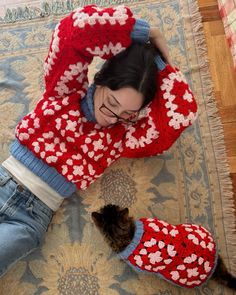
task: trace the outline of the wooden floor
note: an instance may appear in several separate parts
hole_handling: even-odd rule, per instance
[[[235,207],[236,209],[236,73],[233,68],[232,57],[226,39],[223,24],[221,20],[217,4],[217,0],[198,0],[200,11],[203,18],[203,24],[208,50],[208,56],[210,63],[210,69],[214,85],[215,95],[219,111],[223,125],[228,160],[230,168],[230,174],[233,182]]]

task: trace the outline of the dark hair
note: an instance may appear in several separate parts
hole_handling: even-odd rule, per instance
[[[148,104],[154,97],[156,92],[157,86],[157,67],[154,61],[154,57],[156,53],[155,48],[151,44],[147,43],[143,44],[139,43],[133,43],[130,47],[111,58],[104,63],[100,71],[95,74],[94,81],[96,85],[106,86],[112,90],[117,90],[123,87],[131,87],[138,91],[144,96],[144,101],[142,107]]]

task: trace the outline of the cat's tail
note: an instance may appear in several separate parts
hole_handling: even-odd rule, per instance
[[[212,278],[221,284],[222,284],[234,290],[236,290],[236,278],[229,273],[221,257],[219,255],[217,265],[214,273],[212,276]]]

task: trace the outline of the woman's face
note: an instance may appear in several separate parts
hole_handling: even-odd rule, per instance
[[[118,90],[112,90],[105,86],[97,86],[94,95],[94,103],[95,117],[98,124],[104,127],[117,123],[120,119],[127,120],[131,120],[136,116],[142,105],[144,100],[143,95],[136,90],[130,87],[125,87]]]

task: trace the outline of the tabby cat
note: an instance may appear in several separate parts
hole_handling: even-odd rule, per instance
[[[232,289],[236,290],[236,278],[231,275],[227,270],[221,258],[217,253],[216,246],[212,236],[204,227],[194,224],[186,224],[172,225],[156,218],[142,218],[136,221],[130,216],[128,208],[122,209],[118,206],[114,205],[106,205],[98,212],[92,212],[92,218],[102,233],[112,249],[114,251],[132,267],[136,270],[154,273],[177,285],[188,288],[198,287],[204,283],[211,277],[220,283]]]

